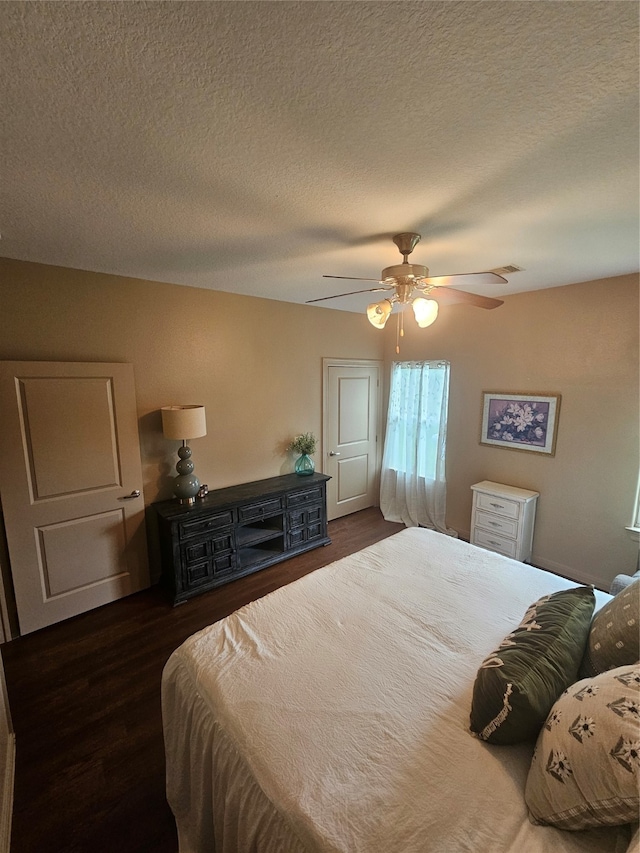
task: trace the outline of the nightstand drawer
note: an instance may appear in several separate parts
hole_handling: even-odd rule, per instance
[[[520,515],[520,503],[515,501],[493,495],[478,492],[476,505],[477,509],[484,510],[498,514],[509,518],[518,519]]]
[[[487,531],[476,529],[473,538],[473,543],[483,548],[497,552],[509,557],[515,558],[517,551],[517,544],[515,540],[509,539]]]
[[[514,539],[518,539],[518,521],[485,512],[479,511],[476,514],[476,526],[485,530],[496,533]]]

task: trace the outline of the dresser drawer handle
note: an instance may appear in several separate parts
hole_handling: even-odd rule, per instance
[[[489,542],[489,544],[499,547],[503,544],[502,543],[494,540],[488,540]]]
[[[497,527],[501,527],[503,526],[499,523],[494,521],[490,521],[489,524],[492,526]]]
[[[491,503],[490,505],[495,508],[498,509],[504,509],[504,506],[500,504],[496,503]]]

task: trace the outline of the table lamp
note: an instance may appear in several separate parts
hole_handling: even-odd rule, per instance
[[[191,460],[192,452],[186,441],[206,435],[206,425],[205,408],[201,405],[175,405],[161,408],[163,431],[164,437],[171,440],[182,440],[182,446],[178,450],[179,460],[175,466],[178,473],[173,482],[173,488],[174,494],[182,504],[193,505],[200,486],[199,480],[194,473],[194,464]]]

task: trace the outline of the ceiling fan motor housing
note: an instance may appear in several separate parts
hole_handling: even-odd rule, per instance
[[[392,279],[397,279],[404,278],[412,280],[429,277],[429,270],[426,266],[415,264],[405,263],[388,267],[382,270],[381,276],[381,280],[386,281]]]

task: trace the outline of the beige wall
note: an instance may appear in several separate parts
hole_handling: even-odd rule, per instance
[[[448,441],[448,525],[468,536],[471,507],[470,484],[486,478],[540,491],[533,561],[555,571],[606,587],[616,573],[635,569],[637,546],[626,536],[638,471],[638,280],[630,276],[507,297],[504,305],[493,313],[458,305],[443,310],[434,327],[420,331],[408,317],[400,358],[447,358],[451,363],[450,423]],[[202,403],[207,407],[208,435],[192,443],[197,474],[213,488],[291,471],[292,459],[284,453],[284,444],[298,431],[321,433],[322,357],[395,359],[394,317],[382,333],[371,328],[364,315],[0,259],[0,358],[16,360],[125,361],[135,366],[146,503],[169,496],[177,444],[162,439],[159,407],[173,403]],[[483,446],[478,444],[482,390],[557,392],[562,396],[556,457]]]
[[[396,357],[394,317],[385,330],[386,359],[448,359],[451,364],[451,377],[447,455],[447,524],[466,537],[470,532],[471,484],[486,479],[540,491],[532,562],[562,574],[607,588],[615,573],[635,571],[638,551],[624,528],[630,523],[639,465],[639,308],[637,275],[609,279],[505,297],[505,304],[493,312],[462,306],[444,308],[434,326],[421,331],[408,317],[400,355]],[[482,391],[558,393],[562,395],[555,457],[479,445]]]
[[[175,476],[177,442],[166,442],[161,433],[161,405],[196,403],[206,405],[208,435],[191,443],[197,476],[212,489],[293,471],[293,459],[283,448],[296,433],[310,431],[321,436],[322,357],[382,359],[383,340],[361,315],[205,290],[0,259],[0,360],[34,360],[131,362],[134,367],[140,430],[145,502],[171,497],[170,477]],[[321,457],[315,454],[319,470]]]

